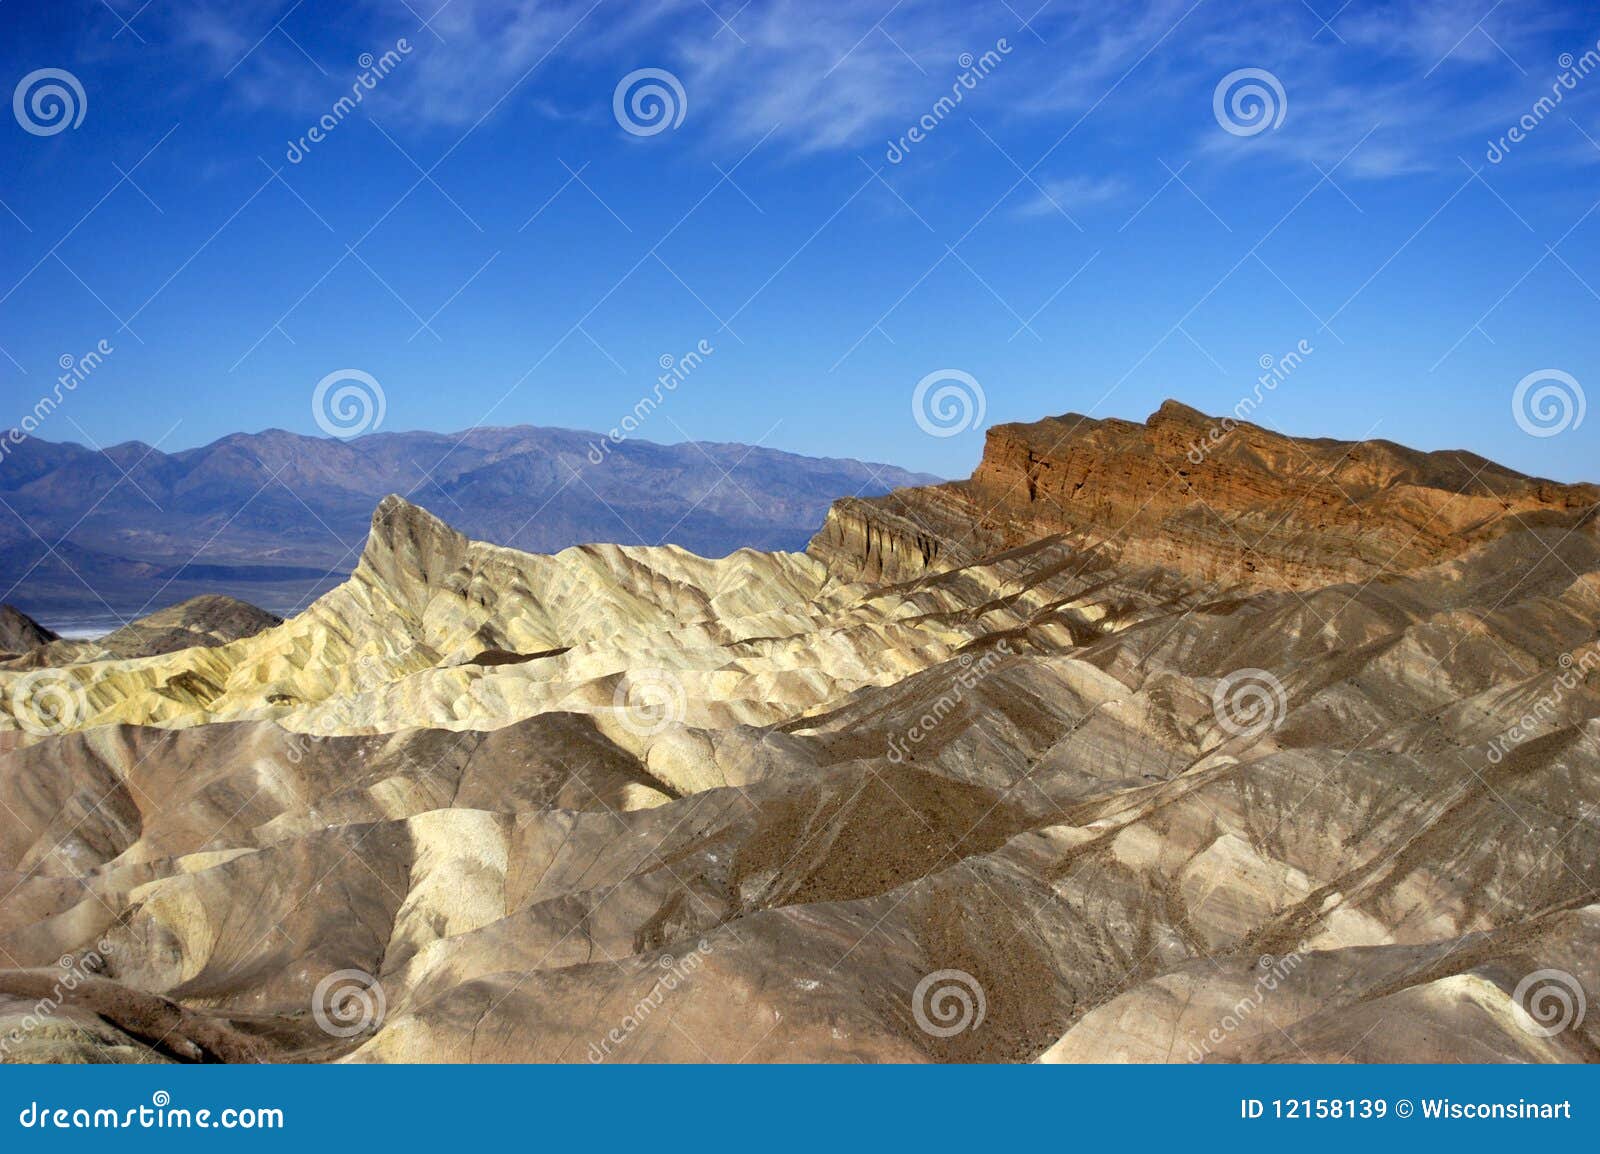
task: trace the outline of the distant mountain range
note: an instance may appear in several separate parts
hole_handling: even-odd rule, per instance
[[[13,602],[59,630],[83,620],[108,623],[204,594],[229,593],[279,613],[292,612],[342,579],[358,561],[375,503],[393,491],[433,511],[476,538],[533,552],[551,552],[580,543],[676,544],[702,555],[722,556],[736,549],[801,550],[822,522],[830,502],[843,496],[873,496],[938,479],[881,464],[814,458],[744,444],[607,442],[599,433],[521,426],[449,434],[417,432],[375,434],[348,441],[308,437],[280,430],[231,435],[203,447],[168,454],[136,441],[99,450],[32,439],[10,450],[0,469],[0,602]]]

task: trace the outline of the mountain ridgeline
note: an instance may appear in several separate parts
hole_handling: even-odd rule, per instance
[[[852,495],[873,496],[936,479],[889,466],[809,457],[741,444],[610,442],[596,465],[597,434],[524,426],[472,430],[463,434],[381,433],[345,442],[274,431],[229,436],[203,447],[169,454],[134,441],[103,450],[31,440],[13,448],[0,471],[0,497],[18,514],[0,521],[1,600],[16,603],[40,619],[139,615],[204,593],[237,596],[278,613],[294,612],[345,578],[360,555],[373,508],[386,493],[404,493],[483,541],[544,553],[583,543],[676,544],[706,556],[721,556],[740,548],[802,550],[834,499]]]

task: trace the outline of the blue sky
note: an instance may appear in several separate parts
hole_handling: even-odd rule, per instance
[[[912,393],[929,374],[961,371],[983,392],[983,425],[1073,411],[1141,419],[1168,396],[1220,413],[1254,390],[1261,358],[1312,349],[1254,414],[1286,432],[1469,448],[1532,473],[1592,480],[1600,414],[1551,436],[1530,436],[1513,417],[1512,396],[1530,373],[1568,373],[1567,395],[1600,382],[1600,71],[1584,73],[1600,35],[1600,12],[1582,3],[1194,2],[1145,4],[735,1],[360,0],[350,3],[13,0],[0,6],[0,75],[10,90],[41,68],[67,71],[82,89],[81,122],[24,129],[31,107],[0,122],[0,426],[52,390],[60,361],[106,342],[113,350],[37,432],[47,440],[158,442],[167,451],[273,425],[318,435],[310,398],[328,373],[359,368],[384,390],[383,430],[531,423],[606,430],[653,390],[661,358],[714,349],[636,433],[651,440],[736,440],[965,476],[981,452],[981,426],[934,437],[912,416]],[[670,73],[671,123],[625,128],[613,105],[619,82],[640,68]],[[292,147],[391,49],[393,66],[292,163]],[[1214,100],[1225,77],[1247,68],[1268,102],[1265,124]],[[1535,111],[1567,73],[1560,105]],[[960,105],[937,108],[966,73]],[[1526,115],[1522,138],[1491,150]]]

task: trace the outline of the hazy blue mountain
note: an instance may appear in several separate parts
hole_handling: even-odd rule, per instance
[[[346,442],[274,430],[228,436],[206,446],[168,454],[134,441],[98,451],[75,444],[32,440],[11,448],[0,471],[0,596],[59,629],[87,621],[110,622],[206,593],[227,593],[280,613],[293,611],[344,577],[359,556],[375,504],[389,492],[403,493],[472,537],[541,553],[581,543],[675,544],[714,557],[744,547],[799,550],[819,527],[830,501],[850,495],[872,496],[937,478],[853,460],[814,458],[741,444],[604,442],[597,433],[523,426],[446,434],[425,432],[381,433]]]

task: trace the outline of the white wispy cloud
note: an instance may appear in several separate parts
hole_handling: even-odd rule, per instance
[[[1025,201],[1017,210],[1017,215],[1032,217],[1054,215],[1063,211],[1070,213],[1095,205],[1122,200],[1127,192],[1127,184],[1116,176],[1071,176],[1042,181],[1033,198]]]
[[[1416,0],[1409,4],[1352,7],[1332,24],[1343,41],[1385,54],[1404,56],[1427,69],[1499,62],[1530,69],[1548,65],[1522,48],[1534,38],[1574,24],[1572,11],[1536,3],[1500,4],[1465,4],[1458,0]]]
[[[1517,70],[1543,64],[1534,45],[1559,27],[1578,37],[1583,21],[1559,4],[1465,6],[1454,0],[1349,6],[1334,17],[1335,0],[1300,5],[1254,0],[1223,6],[1201,0],[1158,0],[1114,6],[1080,0],[961,3],[915,0],[865,9],[860,4],[754,0],[746,6],[698,0],[441,0],[359,0],[334,17],[263,0],[182,0],[163,10],[174,44],[200,58],[213,77],[229,73],[224,99],[303,110],[320,107],[330,80],[345,80],[359,51],[377,51],[407,34],[417,49],[381,96],[382,116],[460,131],[505,107],[555,120],[589,120],[606,129],[614,80],[639,67],[666,67],[684,82],[695,132],[719,148],[764,139],[798,153],[856,150],[895,137],[951,87],[961,53],[981,53],[1005,36],[1013,46],[1000,75],[979,93],[988,130],[1001,139],[1016,129],[1108,134],[1134,148],[1188,146],[1184,155],[1163,160],[1229,163],[1266,158],[1329,167],[1359,142],[1341,172],[1364,179],[1403,177],[1450,165],[1533,84]],[[1289,115],[1281,129],[1242,140],[1217,131],[1209,113],[1212,89],[1219,77],[1238,67],[1264,67],[1280,77],[1289,95]],[[1032,215],[1109,200],[1123,192],[1114,177],[1063,176],[1020,210]],[[319,83],[300,47],[332,75]]]

